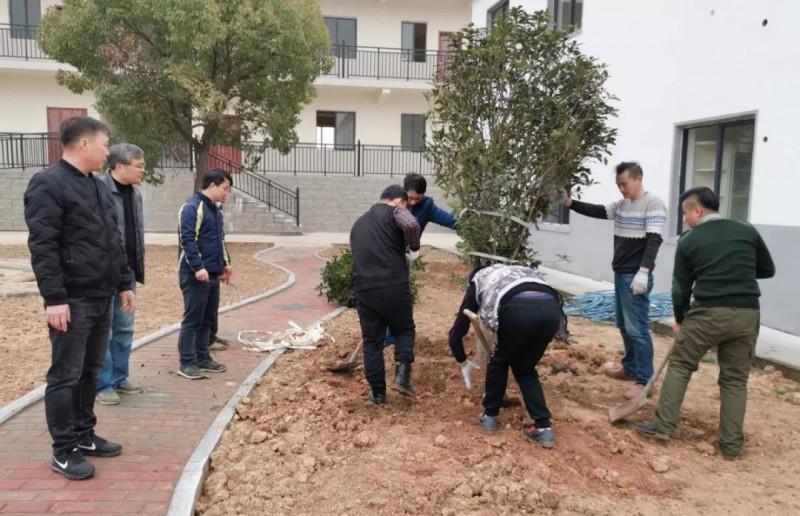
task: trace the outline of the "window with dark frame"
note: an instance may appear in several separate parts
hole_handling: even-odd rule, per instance
[[[748,220],[755,128],[755,120],[747,119],[682,128],[682,133],[679,190],[679,195],[693,187],[708,186],[720,196],[720,214],[726,217],[739,220]],[[678,216],[678,235],[683,231],[682,217]]]
[[[9,22],[11,26],[11,37],[17,39],[35,39],[37,36],[37,30],[41,16],[41,8],[39,0],[10,0],[9,5]]]
[[[401,145],[404,150],[419,151],[423,151],[425,146],[425,115],[421,114],[401,114]]]
[[[548,0],[548,11],[552,17],[554,26],[568,30],[579,30],[582,26],[582,22],[583,0]]]
[[[569,216],[570,210],[558,202],[551,203],[549,211],[542,216],[542,222],[554,224],[558,224],[569,225]]]
[[[427,38],[427,23],[406,22],[402,22],[401,29],[401,47],[403,51],[403,61],[426,62]]]
[[[318,146],[325,148],[333,148],[337,150],[353,150],[355,143],[355,112],[348,112],[317,111],[316,120],[316,142]]]
[[[325,17],[324,20],[329,33],[332,53],[336,57],[344,57],[352,59],[356,58],[357,54],[357,20],[352,18],[347,18]]]
[[[499,2],[487,10],[487,27],[491,27],[498,20],[507,14],[509,10],[509,0],[504,0]]]

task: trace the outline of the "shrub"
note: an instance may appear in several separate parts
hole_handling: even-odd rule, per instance
[[[321,283],[316,287],[320,295],[325,295],[329,302],[351,308],[355,307],[355,297],[351,287],[352,277],[352,253],[350,249],[346,249],[343,253],[329,261],[322,270]],[[416,301],[419,291],[419,285],[416,279],[416,271],[424,271],[424,264],[419,257],[411,266],[411,291],[413,300]]]

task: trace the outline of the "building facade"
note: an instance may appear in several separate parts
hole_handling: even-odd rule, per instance
[[[618,116],[610,122],[618,129],[617,143],[612,150],[609,165],[593,164],[594,185],[587,190],[584,201],[605,203],[619,198],[612,164],[625,160],[639,160],[644,170],[646,188],[663,198],[669,209],[668,228],[655,270],[657,292],[669,290],[677,235],[682,231],[678,200],[680,193],[694,186],[710,186],[720,195],[723,215],[752,222],[764,236],[776,262],[778,277],[762,282],[762,324],[774,329],[800,336],[800,318],[794,301],[800,290],[800,274],[795,264],[800,263],[800,214],[791,208],[800,178],[797,168],[800,149],[790,136],[793,120],[800,115],[800,104],[793,99],[800,86],[800,69],[793,65],[800,57],[800,36],[788,21],[800,16],[800,3],[772,0],[753,2],[746,0],[655,0],[644,2],[633,0],[474,0],[472,22],[485,27],[496,13],[519,6],[527,10],[549,10],[562,26],[573,26],[574,36],[585,52],[609,66],[608,90],[617,97]],[[611,280],[612,224],[574,215],[549,218],[531,238],[545,265],[596,279]]]
[[[350,1],[322,0],[321,5],[331,40],[335,68],[318,79],[316,98],[302,110],[297,132],[301,144],[336,146],[340,151],[357,144],[387,146],[416,150],[424,145],[426,130],[425,114],[428,109],[425,93],[430,90],[435,76],[446,72],[446,61],[449,48],[448,34],[458,30],[469,22],[471,9],[470,0],[354,0]],[[59,6],[60,0],[0,0],[0,113],[0,132],[36,133],[55,132],[62,118],[82,113],[96,116],[92,94],[76,95],[56,83],[56,71],[67,66],[51,59],[39,49],[35,39],[40,18],[48,8]]]

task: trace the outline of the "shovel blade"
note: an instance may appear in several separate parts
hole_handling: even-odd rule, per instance
[[[356,368],[358,364],[356,362],[342,361],[327,366],[328,371],[336,373],[347,373],[352,371]]]
[[[648,399],[645,392],[643,394],[634,399],[609,409],[609,421],[612,423],[619,421],[628,417],[635,413],[645,405],[647,404]]]

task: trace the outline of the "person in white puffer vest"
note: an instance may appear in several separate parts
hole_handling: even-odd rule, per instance
[[[510,368],[520,388],[526,409],[534,423],[524,429],[525,436],[543,447],[552,448],[555,444],[555,434],[551,426],[550,414],[536,368],[549,344],[566,320],[562,308],[562,299],[558,292],[548,285],[536,270],[522,266],[497,264],[476,271],[472,275],[457,316],[449,333],[449,344],[454,357],[459,362],[466,387],[471,387],[471,372],[479,367],[468,359],[463,347],[463,338],[469,330],[469,320],[463,313],[465,308],[477,313],[485,326],[497,334],[497,343],[486,368],[485,394],[483,400],[484,411],[477,420],[484,430],[491,432],[499,430],[498,416],[505,392]]]

